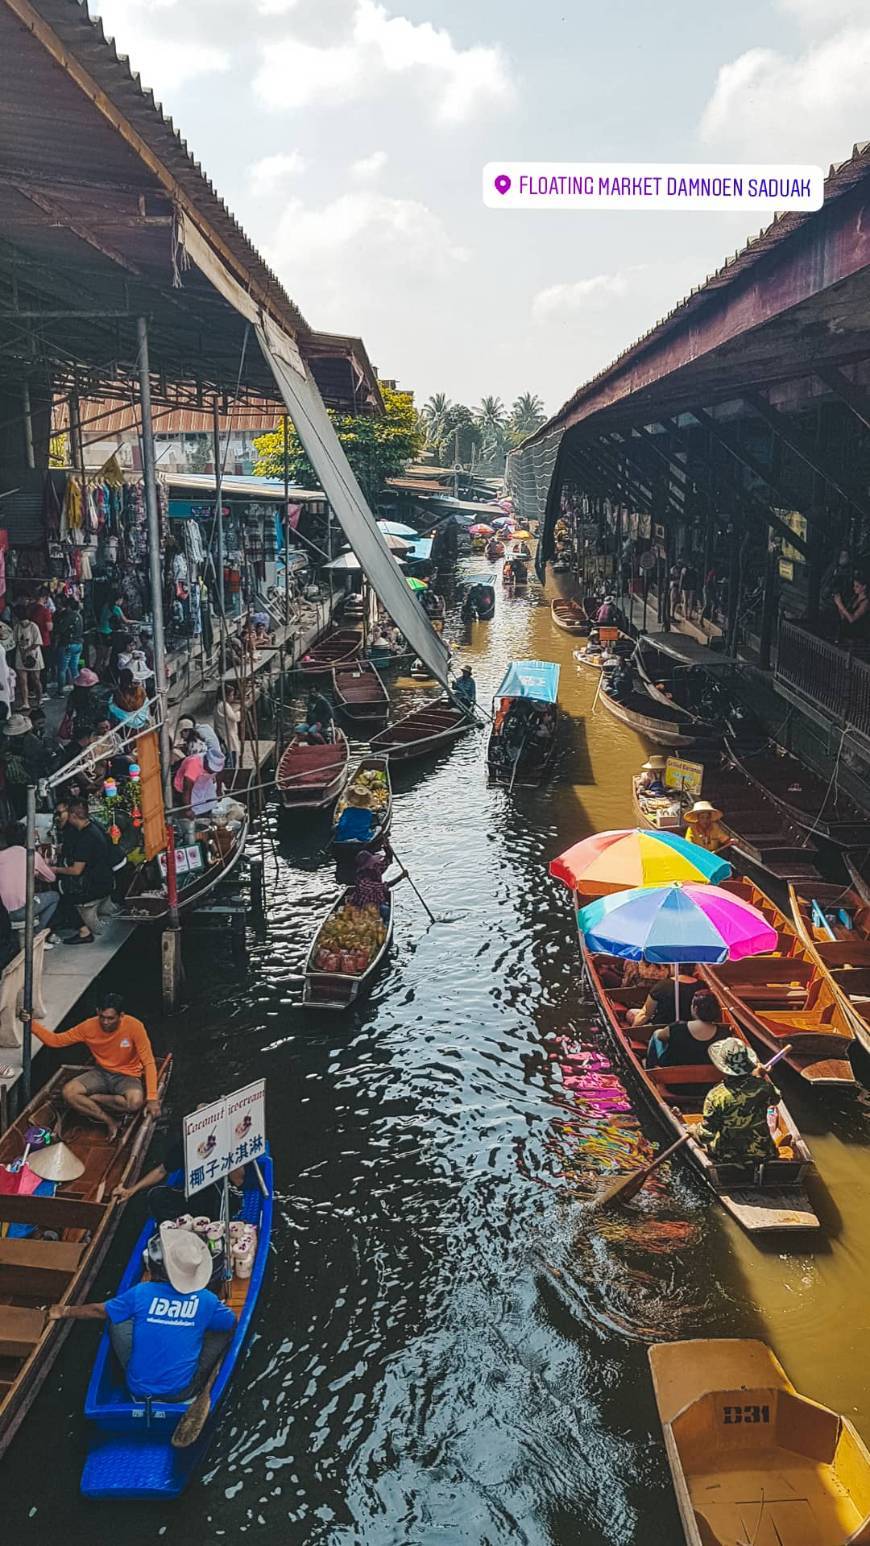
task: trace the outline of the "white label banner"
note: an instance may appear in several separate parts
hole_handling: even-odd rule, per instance
[[[183,1122],[183,1134],[185,1161],[185,1193],[189,1197],[204,1187],[219,1183],[233,1170],[258,1157],[265,1150],[265,1080],[259,1080],[186,1116]]]
[[[820,210],[824,200],[824,174],[821,168],[813,165],[722,163],[617,163],[509,162],[490,162],[483,167],[483,201],[490,208],[536,210],[722,211],[754,211],[762,214],[787,210]]]

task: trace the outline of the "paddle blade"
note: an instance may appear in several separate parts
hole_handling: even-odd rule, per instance
[[[637,1195],[652,1172],[687,1142],[690,1135],[686,1133],[673,1144],[658,1155],[647,1165],[617,1178],[600,1192],[594,1202],[594,1207],[606,1207],[625,1203]]]
[[[201,1435],[211,1411],[211,1392],[223,1359],[219,1359],[205,1386],[192,1402],[176,1427],[171,1437],[171,1445],[175,1448],[186,1448],[195,1442]]]

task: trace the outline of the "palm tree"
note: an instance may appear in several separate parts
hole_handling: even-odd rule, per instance
[[[442,392],[437,392],[432,395],[421,409],[421,417],[426,428],[426,436],[427,442],[430,446],[438,444],[442,437],[446,419],[452,406],[446,394]]]
[[[499,397],[485,396],[475,413],[476,420],[485,434],[495,431],[501,431],[506,423],[507,415],[504,405]]]
[[[545,414],[543,402],[537,395],[530,393],[523,393],[515,400],[511,411],[510,422],[511,430],[516,434],[523,437],[531,434],[545,422]]]

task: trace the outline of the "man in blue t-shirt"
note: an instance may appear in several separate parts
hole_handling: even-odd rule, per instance
[[[52,1306],[49,1319],[108,1319],[113,1348],[125,1369],[128,1388],[134,1397],[178,1401],[188,1400],[202,1384],[222,1354],[236,1326],[235,1314],[206,1287],[212,1275],[213,1261],[205,1241],[189,1231],[164,1223],[159,1232],[167,1281],[143,1281],[104,1303],[75,1306]]]

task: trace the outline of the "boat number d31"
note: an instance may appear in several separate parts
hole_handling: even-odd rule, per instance
[[[760,1406],[756,1405],[734,1406],[725,1405],[724,1410],[724,1424],[728,1425],[746,1423],[744,1424],[770,1423],[770,1411],[767,1405]]]

